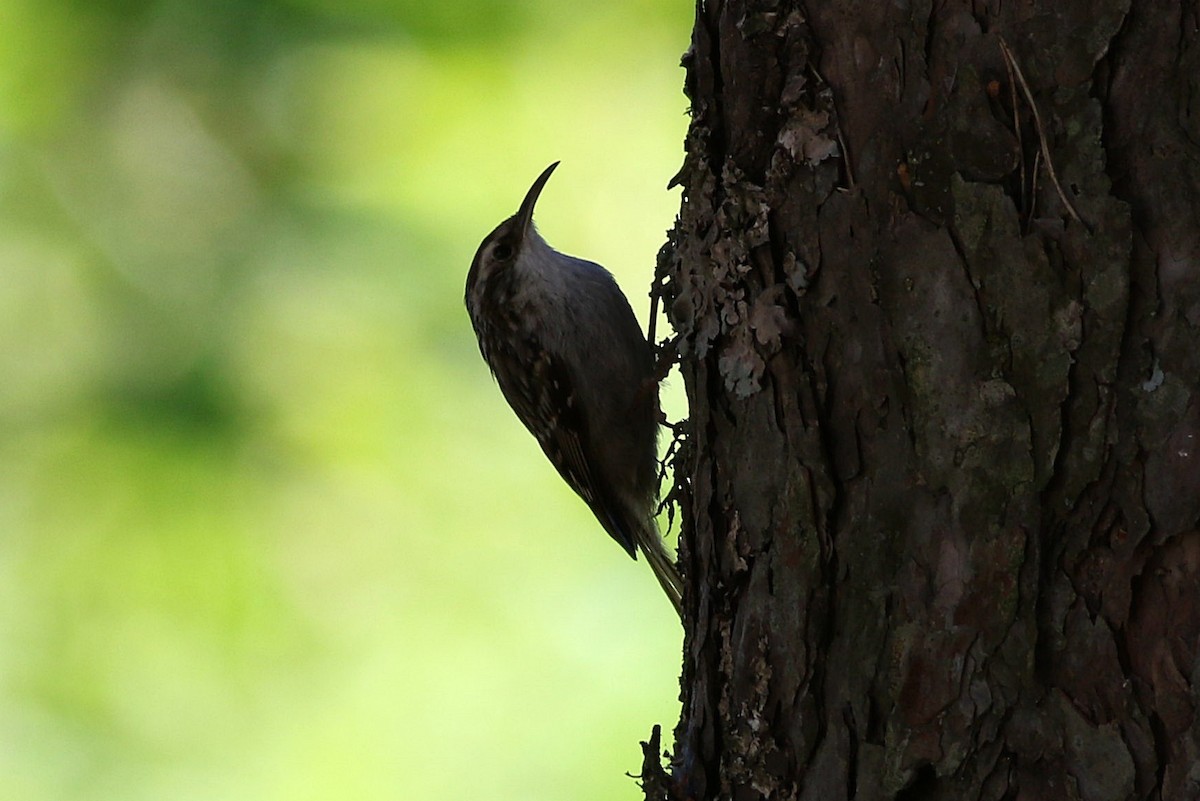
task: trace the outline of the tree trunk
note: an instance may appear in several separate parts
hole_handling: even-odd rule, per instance
[[[647,773],[647,797],[694,799],[1084,799],[1200,799],[1200,4],[1194,0],[1042,0],[1038,2],[713,2],[701,2],[686,63],[692,110],[680,218],[660,261],[659,290],[677,333],[691,410],[674,487],[685,520],[680,554],[687,585],[682,719],[676,731],[669,775]]]

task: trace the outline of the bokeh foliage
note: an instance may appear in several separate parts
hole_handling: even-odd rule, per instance
[[[563,159],[538,211],[541,230],[557,247],[610,265],[644,321],[654,256],[678,202],[664,187],[678,165],[685,122],[678,57],[686,45],[691,9],[684,0],[626,0],[608,3],[335,0],[0,0],[0,523],[0,797],[18,799],[321,799],[634,797],[638,739],[677,718],[678,626],[645,566],[630,563],[559,480],[491,385],[461,306],[462,283],[478,240],[515,208],[529,182],[550,160]]]

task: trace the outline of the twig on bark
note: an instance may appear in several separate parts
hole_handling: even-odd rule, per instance
[[[1041,157],[1041,151],[1035,151],[1034,161],[1032,171],[1032,176],[1031,199],[1027,223],[1032,220],[1036,211],[1038,180],[1039,169]]]
[[[844,140],[839,123],[837,127],[837,139],[841,152],[845,171],[848,183],[848,189],[853,190],[855,187],[855,179],[849,153]]]
[[[1044,158],[1049,176],[1060,198],[1071,217],[1086,228],[1090,228],[1081,218],[1073,204],[1064,191],[1059,181],[1054,168],[1045,132],[1038,109],[1031,91],[1015,58],[1003,37],[999,37],[999,42],[1006,64],[1009,69],[1010,75],[1014,74],[1030,106],[1039,140],[1041,152]]]
[[[1005,64],[1008,74],[1014,133],[1017,139],[1020,171],[1019,179],[1021,194],[1021,211],[1031,218],[1029,199],[1026,195],[1027,189],[1025,167],[1023,138],[1020,121],[1018,105],[1017,86],[1012,63],[1009,59],[1005,57]],[[1036,181],[1036,165],[1035,167],[1034,181]]]

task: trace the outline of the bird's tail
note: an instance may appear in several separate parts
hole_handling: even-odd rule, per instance
[[[642,528],[638,544],[657,580],[678,614],[682,619],[682,581],[674,562],[668,553],[653,519],[648,519]]]

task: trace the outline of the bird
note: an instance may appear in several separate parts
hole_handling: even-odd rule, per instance
[[[635,560],[641,552],[677,613],[682,617],[682,580],[660,537],[655,519],[657,503],[657,442],[660,408],[653,352],[626,298],[608,270],[598,264],[558,252],[543,239],[533,223],[534,209],[544,186],[560,162],[550,164],[530,186],[517,212],[500,223],[478,246],[466,280],[465,303],[482,355],[506,400],[563,479],[587,505],[605,531]]]

